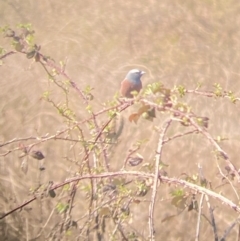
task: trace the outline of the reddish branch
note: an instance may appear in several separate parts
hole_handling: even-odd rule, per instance
[[[240,214],[240,206],[223,196],[211,190],[204,187],[202,187],[193,183],[187,182],[187,181],[175,178],[171,178],[166,176],[159,176],[161,183],[173,184],[176,185],[190,189],[195,192],[207,195],[210,197],[214,198],[220,202],[228,206]],[[121,176],[135,176],[148,179],[151,178],[155,178],[155,174],[148,173],[142,172],[132,171],[124,172],[115,172],[105,173],[93,175],[87,175],[79,176],[67,179],[67,180],[61,183],[53,185],[49,190],[50,191],[55,190],[62,187],[67,184],[74,182],[79,181],[86,179],[92,179],[111,178]],[[32,202],[38,198],[37,194],[27,201],[1,216],[0,215],[0,219],[2,219],[16,211],[21,209]],[[44,196],[41,193],[40,196]]]

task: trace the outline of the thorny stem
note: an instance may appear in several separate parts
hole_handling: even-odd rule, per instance
[[[220,203],[224,204],[230,207],[235,211],[240,214],[240,206],[239,206],[230,200],[218,193],[206,188],[187,181],[176,178],[172,178],[165,176],[158,177],[162,183],[164,183],[176,185],[186,188],[188,188],[193,191],[199,193],[207,195],[210,197],[217,199]],[[61,183],[56,184],[51,186],[52,187],[48,190],[50,191],[55,190],[62,187],[67,184],[74,182],[83,180],[88,179],[95,179],[110,178],[122,176],[126,177],[127,176],[135,176],[147,179],[156,177],[155,176],[155,174],[148,173],[144,172],[131,171],[125,172],[127,171],[122,171],[118,172],[112,172],[99,174],[89,175],[91,174],[78,176],[69,179]],[[18,210],[22,209],[23,207],[36,200],[39,196],[35,195],[22,204],[0,216],[0,219],[2,219]]]
[[[154,180],[152,190],[153,188],[151,200],[149,207],[149,224],[150,240],[154,240],[155,233],[154,224],[154,216],[153,218],[154,212],[155,203],[157,192],[157,187],[159,178],[161,181],[161,177],[159,177],[159,171],[161,156],[162,155],[163,141],[165,134],[172,121],[172,119],[169,119],[163,123],[161,132],[160,132],[158,144],[157,151],[155,158],[155,169]]]

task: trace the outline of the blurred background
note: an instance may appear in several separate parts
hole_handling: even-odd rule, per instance
[[[104,102],[111,101],[118,91],[122,80],[130,69],[138,68],[147,72],[142,79],[143,86],[160,81],[168,88],[172,88],[176,85],[182,85],[189,89],[197,88],[197,82],[202,84],[201,90],[212,91],[214,83],[219,83],[224,90],[231,90],[239,97],[240,80],[240,2],[236,0],[206,0],[200,1],[184,0],[151,0],[147,1],[93,0],[58,1],[50,0],[35,1],[31,0],[20,1],[6,0],[0,2],[0,27],[7,25],[14,29],[18,23],[31,23],[35,31],[36,43],[41,45],[41,52],[58,62],[66,60],[66,73],[84,90],[88,85],[92,87],[94,96],[93,105],[95,111],[102,110]],[[53,135],[59,130],[66,128],[66,124],[51,105],[41,99],[44,91],[49,90],[48,78],[42,66],[28,60],[25,56],[16,54],[5,59],[1,67],[0,90],[0,142],[3,143],[12,139],[33,136]],[[65,157],[77,159],[82,157],[81,150],[75,147],[74,153],[67,142],[51,141],[38,146],[45,156],[45,171],[40,173],[37,160],[30,160],[28,173],[24,174],[20,169],[21,161],[17,152],[0,157],[0,184],[1,188],[0,211],[7,212],[27,199],[29,191],[40,182],[45,184],[49,181],[60,182],[73,174],[76,167],[67,161]],[[169,165],[166,170],[170,176],[178,176],[182,173],[197,173],[197,162],[202,165],[206,178],[216,186],[221,183],[212,147],[201,135],[193,135],[178,139],[164,147],[162,161]],[[238,168],[239,134],[239,104],[233,104],[228,100],[189,95],[182,100],[191,106],[193,112],[200,116],[206,116],[210,118],[208,130],[213,137],[221,136],[228,139],[220,145],[229,155],[231,160]],[[157,117],[152,123],[141,119],[137,125],[128,122],[127,117],[134,110],[134,106],[123,114],[124,128],[118,144],[110,155],[111,159],[110,168],[115,171],[120,169],[129,149],[140,140],[148,139],[139,152],[144,158],[144,162],[152,163],[157,146],[158,134],[153,128],[160,125],[169,115],[157,113]],[[159,204],[155,212],[156,232],[156,240],[194,240],[197,213],[184,212],[167,222],[161,222],[166,216],[175,214],[179,211],[170,204],[171,199],[169,195],[170,187],[163,186],[158,197]],[[6,224],[9,231],[7,240],[26,240],[27,227],[32,238],[39,233],[39,228],[43,226],[55,205],[47,201],[41,209],[37,202],[31,205],[32,209],[15,214],[1,221],[2,231],[6,237]],[[128,225],[142,235],[142,240],[148,236],[148,213],[140,210],[148,210],[150,195],[146,197],[147,202],[132,207],[133,221]],[[235,212],[221,206],[215,213],[219,230],[223,231],[237,216]],[[70,96],[71,105],[80,121],[88,117],[82,102],[77,93]],[[79,194],[83,201],[78,203],[83,209],[74,212],[76,219],[86,213],[87,205],[83,194]],[[168,137],[187,130],[177,122],[167,133]],[[206,221],[201,228],[202,237],[213,237],[210,225]],[[224,194],[234,201],[238,201],[231,188],[227,186],[221,189]],[[0,46],[10,50],[9,39],[0,36]],[[53,227],[57,216],[53,215],[48,224],[49,230]],[[61,95],[51,90],[57,102],[61,100]],[[10,150],[10,146],[0,148],[1,154]],[[229,240],[235,236],[237,231],[233,230]],[[16,233],[25,238],[16,239]],[[219,164],[224,170],[224,163]]]

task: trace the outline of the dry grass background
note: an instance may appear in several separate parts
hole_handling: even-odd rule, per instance
[[[212,86],[216,82],[221,84],[224,89],[233,90],[239,97],[240,31],[240,2],[236,0],[209,0],[197,1],[185,0],[115,1],[92,0],[64,1],[44,0],[37,2],[32,0],[18,1],[9,0],[0,2],[0,18],[1,26],[6,25],[13,27],[18,23],[31,23],[36,33],[36,42],[42,46],[42,52],[58,61],[68,59],[66,71],[82,89],[87,85],[94,87],[94,109],[99,110],[104,102],[112,99],[127,71],[132,68],[140,68],[147,72],[143,79],[144,85],[158,81],[162,82],[171,89],[175,84],[181,84],[190,89],[196,88],[196,82],[201,82],[204,90],[213,90]],[[48,103],[40,100],[42,94],[48,87],[47,77],[43,69],[37,64],[32,64],[21,55],[8,57],[1,67],[0,124],[0,141],[4,142],[13,138],[41,135],[48,133],[53,134],[65,126],[62,120]],[[79,151],[76,146],[72,151],[67,143],[52,141],[39,145],[46,157],[44,173],[39,174],[37,163],[33,160],[30,164],[27,176],[20,171],[19,153],[13,153],[0,158],[0,212],[6,212],[20,204],[28,198],[29,189],[37,185],[39,179],[43,184],[49,181],[60,182],[74,173],[74,165],[66,161],[63,157],[79,158]],[[197,173],[197,163],[201,163],[206,176],[215,186],[221,183],[211,147],[201,136],[190,136],[179,139],[165,147],[162,160],[170,166],[166,169],[171,177],[184,172]],[[209,132],[214,136],[221,135],[230,138],[221,145],[228,153],[232,162],[238,167],[239,137],[239,104],[234,105],[226,100],[217,100],[191,95],[183,99],[192,106],[194,112],[210,118]],[[58,200],[31,203],[32,210],[23,210],[12,215],[1,221],[2,240],[31,240],[46,222],[49,214],[54,211],[44,233],[53,228],[59,215],[53,210]],[[157,198],[159,203],[155,210],[156,240],[194,240],[197,212],[184,212],[167,222],[160,221],[167,216],[178,213],[177,209],[170,204],[169,187],[162,186]],[[157,144],[158,134],[152,131],[154,125],[159,125],[167,116],[158,114],[158,118],[152,123],[142,120],[136,125],[127,122],[127,117],[131,110],[124,114],[125,124],[119,144],[111,155],[111,170],[118,170],[130,147],[139,140],[147,137],[150,141],[140,150],[145,162],[153,161]],[[142,240],[147,240],[148,232],[148,207],[150,196],[147,196],[147,202],[131,207],[133,220],[129,227],[142,235]],[[215,213],[220,234],[236,218],[238,214],[216,202]],[[77,210],[73,212],[76,220],[86,212],[87,206],[85,194],[78,192]],[[77,95],[73,93],[71,97],[71,104],[79,118],[83,118],[84,111]],[[213,240],[213,235],[210,225],[204,221],[201,230],[202,240]],[[220,190],[233,201],[238,202],[230,187],[226,186]],[[177,125],[168,132],[169,136],[183,129]],[[0,37],[0,45],[6,47],[8,40]],[[234,240],[237,230],[233,230],[228,240]],[[8,151],[7,147],[0,149],[1,153]],[[55,92],[56,101],[62,98]]]

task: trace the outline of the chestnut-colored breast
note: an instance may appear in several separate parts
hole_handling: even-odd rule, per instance
[[[133,91],[135,91],[139,92],[142,88],[142,84],[140,80],[140,82],[136,84],[131,82],[126,79],[124,79],[121,83],[121,85],[120,92],[122,96],[129,98],[133,98],[133,95],[130,93]]]

